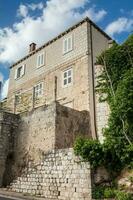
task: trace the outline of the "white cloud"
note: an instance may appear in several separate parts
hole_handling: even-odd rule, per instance
[[[23,18],[27,17],[28,13],[30,10],[35,11],[36,9],[40,10],[43,9],[44,6],[42,2],[41,2],[37,4],[34,4],[34,3],[23,5],[25,4],[20,4],[20,5],[17,11],[17,16],[19,17],[23,17]]]
[[[32,10],[33,11],[37,9],[41,10],[41,8],[42,10],[44,6],[42,2],[41,2],[37,4],[35,4],[33,3],[28,5],[28,8]]]
[[[106,11],[102,9],[103,10],[97,10],[95,6],[88,8],[87,4],[89,0],[47,0],[45,5],[41,3],[36,4],[32,4],[20,5],[18,13],[22,17],[19,22],[13,24],[12,28],[7,27],[0,30],[0,62],[4,63],[8,62],[10,64],[23,57],[28,51],[28,45],[32,42],[36,42],[39,46],[41,45],[50,39],[51,39],[68,27],[80,20],[87,15],[89,17],[93,20],[98,21],[102,19],[106,15]],[[34,17],[33,11],[39,8],[40,16]],[[32,11],[32,16],[31,13],[31,9]],[[81,12],[82,9],[82,14]]]
[[[6,98],[7,96],[9,83],[9,79],[5,81],[4,81],[2,89],[2,96],[1,94],[2,99]]]
[[[84,13],[84,16],[87,16],[91,19],[96,22],[102,20],[107,13],[106,11],[102,9],[103,10],[96,11],[94,7],[93,7],[89,9]]]
[[[116,35],[114,34],[119,34],[123,32],[131,32],[129,31],[133,30],[133,19],[129,19],[125,17],[121,17],[123,18],[118,18],[117,20],[112,22],[107,26],[105,30],[107,33],[108,34],[112,36]]]
[[[26,17],[28,13],[28,7],[22,4],[19,6],[18,12],[17,10],[17,15],[20,17]]]

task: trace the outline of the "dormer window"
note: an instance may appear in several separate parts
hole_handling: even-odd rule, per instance
[[[25,71],[25,65],[23,65],[19,67],[15,70],[15,79],[19,79],[20,78],[24,75]]]
[[[39,68],[43,66],[45,62],[45,57],[43,52],[41,55],[40,53],[37,57],[37,68]]]
[[[69,36],[63,40],[63,54],[67,53],[73,50],[73,38],[71,34],[70,36]]]

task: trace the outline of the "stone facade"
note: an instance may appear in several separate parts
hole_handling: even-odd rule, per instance
[[[91,138],[90,120],[90,116],[88,112],[84,111],[77,111],[70,108],[65,107],[54,101],[51,105],[39,107],[32,111],[23,113],[16,115],[14,114],[1,112],[1,123],[0,138],[1,142],[0,155],[0,165],[1,173],[0,180],[2,185],[7,186],[14,179],[22,174],[22,170],[26,168],[30,161],[37,163],[42,160],[42,155],[56,149],[61,149],[73,147],[75,139],[79,136],[83,136],[87,138]],[[11,171],[8,173],[6,172]]]
[[[27,167],[23,172],[23,174],[19,177],[11,184],[10,189],[13,191],[18,192],[27,193],[32,195],[41,196],[47,199],[51,199],[70,200],[91,200],[91,180],[90,167],[88,163],[83,162],[77,157],[75,157],[72,149],[63,149],[61,150],[54,150],[42,156],[41,162],[35,165],[33,163],[29,163]]]
[[[69,29],[55,38],[34,51],[29,53],[25,58],[23,58],[12,66],[10,70],[10,80],[8,96],[7,101],[7,105],[8,109],[15,113],[19,113],[32,110],[33,109],[40,106],[50,104],[55,100],[59,102],[60,104],[65,105],[79,111],[85,110],[90,112],[90,116],[91,127],[93,138],[97,138],[96,131],[96,115],[95,110],[96,104],[94,100],[95,99],[94,80],[94,64],[98,55],[104,50],[109,48],[109,42],[111,38],[92,22],[87,18]],[[66,87],[63,87],[63,72],[69,68],[72,68],[73,72],[72,73],[72,84]],[[43,83],[43,94],[40,98],[36,99],[34,97],[34,86],[39,83]],[[63,49],[63,44],[64,40],[69,37],[72,37],[72,50],[64,54]],[[25,66],[24,74],[21,78],[15,79],[16,68],[17,69],[22,66]],[[44,55],[44,63],[41,67],[37,68],[37,57],[43,53]],[[20,101],[16,104],[15,96],[19,93],[20,95]],[[99,126],[97,130],[101,129]]]
[[[12,178],[12,174],[8,172],[10,171],[10,169],[12,166],[14,158],[13,157],[15,149],[15,139],[18,126],[18,116],[14,115],[15,114],[10,114],[6,112],[1,111],[0,114],[0,186],[6,182],[6,175],[3,183],[3,176],[7,174],[5,173],[8,173],[8,178],[9,182],[10,182]]]
[[[72,147],[76,137],[80,135],[90,138],[91,136],[90,123],[90,119],[89,112],[83,111],[77,111],[67,107],[63,106],[56,102],[54,102],[50,105],[40,107],[35,109],[34,111],[22,113],[19,115],[20,119],[16,143],[16,157],[20,166],[21,161],[23,165],[23,159],[24,155],[28,155],[29,159],[39,161],[42,154],[42,152],[46,152],[50,151],[54,149],[61,149],[68,148]]]
[[[98,140],[99,138],[100,142],[103,142],[104,139],[103,134],[103,128],[105,128],[107,126],[110,109],[109,111],[109,104],[108,106],[107,102],[99,102],[99,95],[97,92],[95,96],[96,106],[96,114],[97,128]],[[99,65],[95,65],[95,88],[97,85],[98,76],[100,76],[102,72],[103,66]]]
[[[91,181],[90,168],[89,164],[82,162],[79,158],[75,157],[72,148],[76,137],[81,136],[88,138],[98,138],[102,141],[102,127],[106,124],[108,111],[107,105],[98,103],[98,97],[95,93],[96,78],[94,73],[98,74],[101,69],[98,65],[95,69],[94,65],[97,56],[104,50],[110,48],[108,43],[111,38],[92,22],[86,18],[57,37],[27,55],[12,66],[10,70],[10,77],[9,90],[5,109],[11,112],[9,113],[1,111],[0,116],[0,185],[7,186],[13,191],[38,195],[51,199],[72,200],[91,200]],[[72,38],[72,50],[66,53],[63,52],[63,45],[66,38]],[[37,67],[37,58],[43,53],[44,62],[42,66]],[[71,84],[64,86],[64,77],[72,75],[68,78]],[[71,69],[71,72],[64,74],[65,71]],[[35,93],[37,87],[37,98],[35,98]],[[18,76],[16,79],[16,71]]]

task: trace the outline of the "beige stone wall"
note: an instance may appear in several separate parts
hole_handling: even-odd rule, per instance
[[[95,108],[94,95],[95,91],[93,83],[94,81],[94,71],[93,66],[96,60],[96,58],[101,52],[109,47],[108,43],[109,39],[103,34],[93,25],[85,21],[84,23],[75,28],[71,31],[67,33],[47,46],[12,68],[10,72],[10,80],[8,98],[8,106],[13,112],[18,113],[30,110],[43,105],[47,105],[51,103],[55,100],[62,104],[80,111],[82,110],[86,110],[90,112],[93,137],[96,138],[95,123],[96,119],[96,115],[97,109]],[[71,67],[73,70],[73,83],[71,86],[64,88],[62,86],[62,75],[64,70]],[[43,82],[44,86],[43,96],[36,101],[38,102],[33,102],[33,88],[38,82]],[[73,39],[73,50],[68,53],[63,54],[63,39],[69,37],[67,36],[72,35]],[[25,75],[21,78],[17,80],[14,80],[15,69],[22,64],[26,64]],[[45,65],[40,68],[36,68],[37,55],[42,52],[46,53],[45,54]],[[16,92],[20,91],[22,93],[23,99],[20,104],[16,106],[14,97]],[[57,86],[55,83],[55,77],[57,77]],[[56,92],[56,100],[55,98],[55,90]],[[92,61],[92,56],[93,58],[93,64]]]
[[[12,93],[18,90],[23,89],[23,85],[28,83],[29,80],[33,80],[34,78],[33,84],[36,84],[37,78],[37,76],[39,81],[41,76],[42,78],[42,74],[46,74],[47,73],[51,70],[66,64],[69,66],[74,60],[86,54],[87,48],[87,37],[86,32],[87,34],[87,28],[86,23],[84,23],[80,26],[79,26],[67,34],[60,38],[43,49],[35,54],[31,56],[27,59],[26,60],[10,69],[10,77],[9,92],[8,96],[11,97]],[[63,39],[69,36],[70,35],[72,35],[73,39],[73,49],[72,51],[65,54],[63,54]],[[15,69],[24,64],[26,64],[25,75],[21,78],[17,80],[14,79],[15,73]],[[37,59],[37,55],[41,53],[42,52],[46,53],[45,54],[45,65],[42,67],[37,69],[36,67]]]
[[[35,164],[30,162],[28,166],[24,169],[23,173],[15,180],[13,182],[10,186],[10,190],[17,192],[19,192],[33,195],[40,196],[47,199],[74,200],[91,200],[91,175],[90,166],[88,162],[82,162],[79,158],[74,155],[73,149],[68,149],[62,150],[64,149],[60,150],[55,150],[43,155],[42,158],[38,164],[34,165]]]
[[[57,149],[61,149],[73,147],[73,145],[75,141],[76,138],[80,136],[86,138],[91,138],[92,136],[91,132],[90,119],[90,115],[88,111],[79,111],[71,109],[61,105],[57,104],[56,110],[57,108],[56,125],[56,131],[55,144],[55,148]]]
[[[48,106],[43,106],[35,109],[34,111],[21,113],[20,115],[20,119],[17,136],[15,153],[16,161],[16,166],[23,166],[24,160],[31,159],[37,162],[40,158],[42,156],[42,152],[47,152],[54,149],[68,148],[73,147],[74,142],[76,138],[80,135],[89,138],[91,137],[90,118],[89,112],[85,111],[78,111],[62,106],[58,103],[53,103]]]
[[[110,110],[109,112],[109,104],[108,106],[107,102],[99,102],[99,95],[97,92],[95,96],[96,104],[96,115],[97,125],[97,129],[98,137],[101,142],[103,142],[104,139],[103,134],[103,130],[102,132],[103,128],[105,128],[107,126],[109,114]],[[98,81],[97,77],[102,73],[102,66],[100,65],[95,65],[95,86],[97,86],[97,79]]]
[[[40,81],[44,82],[44,94],[42,98],[38,102],[34,104],[35,107],[38,106],[51,103],[55,98],[55,76],[57,76],[57,100],[62,104],[70,104],[70,101],[74,109],[81,110],[90,110],[90,103],[92,95],[91,86],[92,82],[91,69],[91,46],[90,25],[87,26],[87,22],[85,22],[74,29],[70,32],[60,38],[39,51],[20,63],[13,67],[10,71],[10,80],[8,98],[8,105],[12,110],[14,112],[20,112],[33,109],[33,87]],[[96,58],[104,49],[108,48],[108,39],[99,31],[92,25],[92,45],[94,61],[95,63]],[[70,87],[64,88],[62,86],[62,72],[69,67],[73,67],[73,83]],[[73,50],[63,55],[63,40],[70,35],[72,35],[73,41]],[[22,91],[23,96],[25,96],[23,103],[18,108],[14,108],[15,99],[14,98],[16,92]],[[26,65],[25,72],[24,76],[16,81],[14,78],[16,68],[24,64]],[[37,61],[37,56],[44,51],[45,57],[45,65],[39,68],[36,67]]]
[[[101,53],[103,51],[106,49],[108,49],[109,45],[108,44],[109,38],[108,38],[103,34],[93,25],[88,23],[88,51],[89,55],[88,64],[88,73],[89,77],[88,82],[89,80],[89,109],[91,117],[91,123],[93,138],[97,139],[97,122],[96,118],[97,113],[96,106],[97,103],[95,101],[95,73],[94,75],[95,71],[94,67],[96,60],[96,59]]]
[[[7,180],[7,173],[8,175],[8,180],[11,180],[12,178],[11,167],[12,169],[12,159],[14,155],[15,145],[15,141],[16,133],[18,126],[18,121],[19,117],[13,114],[5,113],[7,112],[0,111],[0,188]],[[9,174],[10,171],[10,176]]]
[[[85,111],[77,111],[73,109],[63,106],[55,102],[48,106],[44,106],[37,108],[32,111],[25,112],[18,115],[4,112],[0,112],[0,161],[0,185],[2,184],[2,180],[4,180],[4,186],[7,186],[14,178],[19,176],[22,172],[23,168],[27,166],[30,161],[34,161],[34,163],[38,163],[41,159],[43,154],[53,150],[54,149],[61,149],[73,147],[75,139],[79,136],[83,136],[87,138],[91,138],[90,121],[90,117],[89,112]]]
[[[109,48],[109,39],[104,35],[97,29],[93,26],[92,27],[92,39],[93,51],[94,59],[94,63],[96,62],[97,56],[98,56],[105,50]]]
[[[21,120],[19,124],[17,137],[15,153],[16,155],[16,162],[17,166],[23,166],[24,159],[25,160],[30,160],[30,159],[38,161],[43,151],[46,152],[51,150],[54,149],[55,145],[55,129],[56,109],[56,104],[51,104],[50,106],[42,107],[36,109],[32,112],[25,112],[20,115]]]
[[[89,95],[88,74],[88,56],[86,55],[74,60],[71,60],[65,64],[63,64],[59,67],[58,67],[40,75],[35,78],[32,78],[24,84],[21,85],[17,91],[21,91],[22,95],[22,99],[20,104],[16,106],[13,105],[15,100],[14,97],[14,93],[11,93],[8,99],[8,104],[10,108],[11,106],[16,113],[21,112],[28,110],[32,110],[34,108],[32,107],[37,107],[42,105],[49,104],[55,100],[55,75],[57,78],[57,99],[56,99],[59,103],[63,105],[67,105],[67,103],[72,102],[72,106],[74,109],[81,110],[89,110]],[[66,68],[67,69],[71,67],[73,70],[73,82],[70,86],[63,88],[62,83],[63,79],[62,81],[63,72]],[[44,92],[43,97],[41,97],[38,101],[33,104],[33,89],[34,85],[39,82],[43,82],[44,86]]]

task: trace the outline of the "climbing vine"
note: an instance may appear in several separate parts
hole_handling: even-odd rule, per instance
[[[103,69],[102,74],[98,78],[98,84],[96,90],[100,95],[99,102],[107,101],[109,105],[110,109],[110,115],[108,121],[108,126],[103,131],[105,139],[103,144],[101,144],[96,140],[87,140],[82,138],[78,138],[74,145],[75,154],[83,157],[84,159],[89,161],[94,168],[104,165],[111,175],[111,177],[116,177],[120,172],[123,168],[128,167],[133,168],[133,35],[132,35],[121,45],[114,43],[112,47],[101,54],[97,59],[97,64],[102,65]]]

